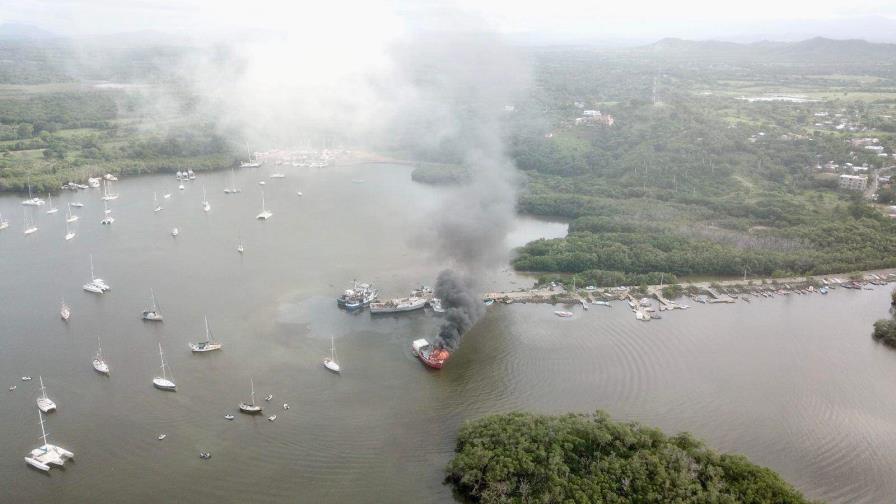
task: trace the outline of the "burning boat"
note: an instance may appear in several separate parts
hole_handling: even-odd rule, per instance
[[[426,339],[417,339],[412,342],[412,348],[415,355],[427,366],[434,369],[441,369],[450,356],[450,352],[446,349],[433,347]]]

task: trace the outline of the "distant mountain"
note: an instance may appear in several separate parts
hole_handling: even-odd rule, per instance
[[[773,42],[767,41],[748,43],[741,43],[712,40],[697,41],[674,38],[666,38],[636,49],[637,51],[654,53],[667,58],[697,58],[715,60],[762,60],[772,62],[824,62],[828,63],[845,62],[874,62],[889,63],[896,60],[896,44],[882,43],[874,43],[863,40],[838,40],[820,37],[796,42]]]
[[[56,38],[56,35],[50,32],[31,25],[15,23],[4,23],[0,25],[0,40],[8,41],[21,40],[43,40]]]

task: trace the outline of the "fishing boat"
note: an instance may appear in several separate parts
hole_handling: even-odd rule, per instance
[[[64,237],[66,241],[73,239],[76,235],[75,231],[71,229],[68,221],[66,221],[66,233]]]
[[[100,338],[98,335],[98,351],[92,362],[93,368],[98,372],[107,376],[111,375],[110,374],[110,369],[108,365],[105,361],[103,355],[101,345]]]
[[[111,180],[107,179],[103,183],[103,193],[102,200],[107,201],[118,199],[119,195],[111,190]]]
[[[61,305],[60,314],[61,318],[65,321],[69,320],[71,313],[71,309],[65,302],[63,298]]]
[[[251,392],[250,399],[250,403],[240,402],[239,407],[240,412],[248,414],[257,414],[262,412],[262,407],[255,404],[254,381],[250,379]]]
[[[166,364],[164,360],[161,344],[159,342],[159,348],[161,364],[162,376],[160,377],[158,376],[153,378],[153,385],[157,388],[161,390],[170,391],[176,391],[176,383],[172,380],[168,379],[166,372]]]
[[[157,304],[153,289],[149,289],[151,290],[152,307],[142,312],[142,320],[161,322],[163,321],[163,316]]]
[[[194,343],[189,343],[190,350],[195,353],[200,353],[218,350],[222,349],[222,344],[212,340],[212,334],[209,327],[207,317],[205,317],[205,322],[206,336],[205,341]]]
[[[48,214],[54,214],[58,212],[58,208],[54,207],[52,202],[52,198],[50,194],[48,192],[48,210],[45,212]]]
[[[361,308],[368,305],[377,299],[378,295],[378,290],[370,284],[366,283],[360,283],[355,280],[351,288],[344,291],[342,295],[337,298],[337,305],[345,308],[349,310]]]
[[[24,233],[26,236],[35,233],[39,228],[34,224],[33,219],[29,220],[29,214],[26,208],[24,216]]]
[[[8,220],[6,220],[2,218],[2,214],[0,214],[0,230],[8,228],[9,225]]]
[[[203,211],[208,212],[212,209],[211,208],[210,204],[207,199],[205,186],[204,188],[203,186],[203,198],[202,205]]]
[[[427,299],[422,297],[413,297],[393,299],[383,302],[374,302],[370,303],[370,312],[373,314],[387,313],[406,312],[421,309],[427,304]]]
[[[568,311],[554,311],[554,314],[562,318],[568,318],[573,316],[573,313]]]
[[[115,220],[111,214],[112,210],[108,208],[107,201],[104,200],[104,217],[101,221],[101,224],[107,225],[111,225]]]
[[[31,186],[29,182],[28,187],[29,196],[27,200],[22,201],[22,205],[31,206],[41,206],[45,204],[45,201],[41,199],[36,197],[32,197]]]
[[[154,212],[158,212],[164,209],[158,202],[156,192],[153,193],[154,205]]]
[[[71,223],[77,221],[79,216],[72,214],[71,209],[71,207],[74,206],[70,204],[67,210],[66,221],[67,223]]]
[[[336,373],[340,373],[341,368],[336,358],[334,341],[334,337],[331,335],[331,353],[329,357],[325,357],[322,362],[325,368],[331,371]]]
[[[38,408],[45,413],[48,413],[52,411],[55,411],[57,407],[55,402],[48,398],[46,392],[46,388],[43,383],[42,376],[39,376],[41,388],[41,396],[38,397],[36,401]]]
[[[178,236],[179,232],[178,228],[176,227],[174,227],[171,232],[171,235],[174,237]]]
[[[262,208],[260,213],[255,217],[259,220],[266,220],[272,216],[272,212],[268,211],[265,207],[265,200],[263,190],[261,196],[262,204]]]
[[[43,417],[40,411],[38,413],[42,433],[43,445],[32,450],[29,454],[24,457],[26,463],[35,468],[44,471],[49,471],[51,465],[62,466],[66,460],[73,458],[73,453],[56,445],[50,444],[47,439],[47,434],[45,430]]]
[[[442,348],[436,348],[423,338],[412,341],[412,351],[426,366],[435,369],[441,369],[445,361],[450,357],[450,353],[446,350]]]

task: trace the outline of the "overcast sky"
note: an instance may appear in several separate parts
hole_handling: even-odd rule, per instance
[[[870,17],[889,18],[882,22],[896,22],[896,4],[894,0],[761,0],[734,3],[716,0],[620,0],[616,1],[558,0],[539,2],[520,0],[457,0],[450,2],[439,0],[326,0],[313,2],[272,0],[0,0],[0,21],[30,24],[63,35],[107,34],[145,30],[172,31],[201,36],[245,29],[307,30],[324,33],[332,27],[345,34],[345,27],[365,32],[372,30],[409,30],[439,26],[445,17],[457,12],[480,19],[483,28],[509,34],[528,34],[535,36],[601,39],[622,38],[651,38],[669,36],[699,38],[743,32],[761,33],[772,28],[778,31],[808,26],[810,31],[833,31],[827,35],[836,36],[835,22]]]

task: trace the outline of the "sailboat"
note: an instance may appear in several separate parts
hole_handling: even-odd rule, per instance
[[[38,230],[37,226],[34,224],[33,219],[29,222],[29,215],[27,209],[25,210],[24,225],[24,235],[30,235]]]
[[[205,341],[196,343],[189,343],[189,346],[192,352],[199,353],[220,350],[223,346],[218,342],[212,341],[212,335],[208,324],[207,315],[205,319],[206,337]]]
[[[65,302],[63,298],[61,305],[60,314],[61,318],[65,321],[69,320],[71,313],[71,309]]]
[[[73,214],[72,214],[71,210],[72,204],[69,204],[67,211],[66,222],[69,223],[74,222],[78,220],[78,216]]]
[[[206,190],[204,186],[203,187],[203,199],[202,204],[203,210],[208,213],[211,209],[210,203],[208,202],[206,194]]]
[[[251,390],[250,403],[241,402],[239,405],[240,412],[250,414],[257,414],[262,412],[262,407],[255,404],[254,381],[250,378]]]
[[[244,252],[244,246],[240,236],[238,239],[238,241],[237,252],[241,254]]]
[[[58,446],[48,443],[42,414],[39,410],[38,415],[42,433],[43,445],[32,450],[28,455],[24,457],[25,462],[31,466],[44,471],[50,471],[50,465],[62,466],[66,460],[73,457],[73,453]]]
[[[249,161],[239,163],[241,168],[256,168],[262,165],[257,159],[257,156],[254,160],[247,144],[247,154],[249,158]]]
[[[45,413],[48,413],[52,411],[56,410],[57,406],[56,406],[55,402],[48,398],[46,393],[46,389],[42,381],[42,376],[40,376],[40,382],[42,395],[37,398],[36,402],[39,409]]]
[[[0,214],[0,230],[5,229],[9,226],[9,225],[8,221],[2,218],[2,214]]]
[[[105,375],[110,375],[110,369],[104,359],[101,346],[100,338],[98,335],[98,351],[93,361],[93,368],[98,372]]]
[[[111,180],[103,180],[103,193],[102,200],[106,201],[118,199],[119,195],[111,191]]]
[[[52,198],[50,194],[48,192],[48,197],[49,205],[48,203],[49,209],[45,212],[48,214],[54,214],[58,212],[58,208],[54,207],[52,202]]]
[[[32,197],[31,186],[29,181],[28,188],[29,196],[27,200],[22,201],[22,205],[31,206],[40,206],[45,204],[45,201],[41,199],[36,197]]]
[[[162,376],[158,378],[158,376],[153,379],[153,385],[157,388],[161,390],[172,391],[176,391],[176,385],[173,381],[168,379],[166,372],[166,366],[163,355],[161,344],[159,342],[159,347],[161,364]]]
[[[143,320],[152,321],[156,321],[160,322],[163,321],[163,317],[155,299],[153,290],[151,288],[152,308],[143,311],[142,316]]]
[[[332,335],[331,338],[331,352],[330,356],[323,359],[323,365],[329,370],[336,373],[340,373],[341,369],[339,364],[336,358],[334,340]]]
[[[261,194],[262,204],[262,211],[258,214],[256,218],[259,220],[266,220],[272,216],[272,212],[266,210],[265,205],[264,195],[263,190]]]
[[[68,219],[66,222],[66,229],[65,240],[67,241],[73,239],[76,235],[76,234],[70,227]]]
[[[104,201],[104,217],[101,221],[101,224],[107,224],[111,225],[115,220],[113,216],[112,218],[111,211],[112,213],[111,209],[109,209],[106,201]]]
[[[234,194],[239,193],[242,191],[236,187],[235,184],[235,177],[233,167],[231,170],[231,185],[229,188],[225,187],[224,192],[226,194]]]
[[[103,294],[105,291],[110,290],[110,286],[105,283],[101,278],[96,278],[94,275],[94,267],[91,253],[90,257],[90,261],[91,281],[83,285],[83,289],[86,291],[99,294]]]
[[[157,195],[154,191],[154,212],[158,212],[162,210],[163,210],[163,207],[158,203],[157,196]]]

